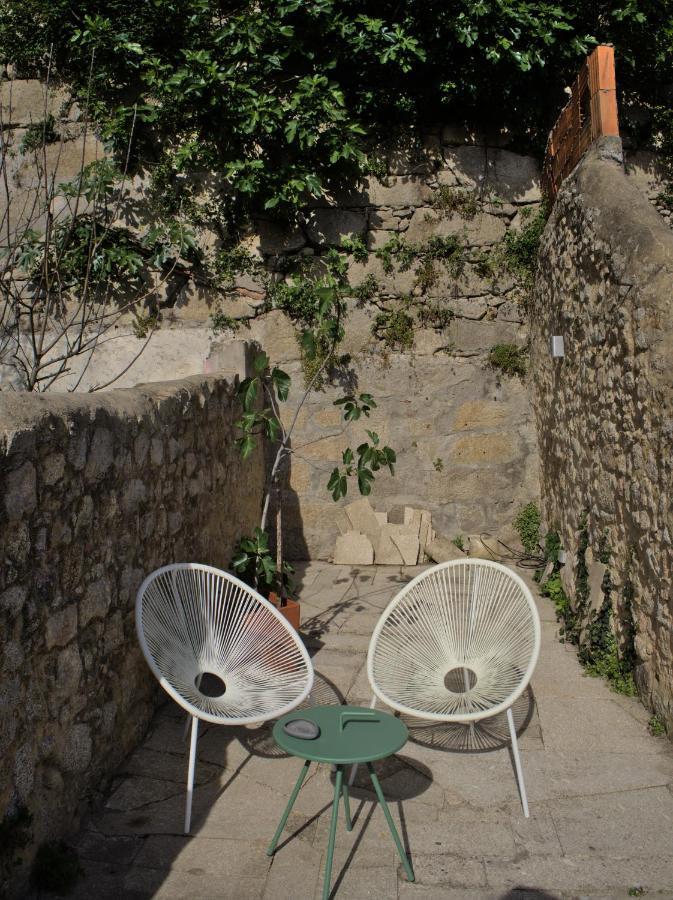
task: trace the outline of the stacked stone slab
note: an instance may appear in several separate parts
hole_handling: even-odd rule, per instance
[[[370,565],[374,563],[388,565],[415,565],[427,559],[426,549],[435,537],[432,528],[431,514],[428,510],[418,509],[408,506],[394,506],[388,513],[375,512],[367,498],[362,498],[338,510],[337,525],[340,533],[337,537],[334,554],[334,563],[349,565]]]

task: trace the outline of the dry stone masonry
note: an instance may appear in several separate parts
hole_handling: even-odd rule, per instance
[[[673,237],[665,222],[624,172],[620,140],[608,137],[596,144],[565,183],[558,196],[542,242],[539,272],[531,318],[533,394],[539,438],[542,498],[549,527],[558,528],[568,559],[561,572],[570,597],[575,593],[577,554],[585,515],[588,546],[585,556],[592,604],[600,593],[607,566],[617,630],[623,643],[635,627],[636,681],[644,700],[667,722],[669,733],[673,733],[673,542],[671,439],[673,435],[673,305]],[[550,339],[554,334],[564,337],[565,358],[551,358]]]
[[[9,813],[24,805],[33,816],[34,844],[69,833],[84,805],[105,786],[112,772],[141,739],[156,707],[157,686],[141,656],[135,633],[134,601],[142,579],[157,566],[176,561],[202,561],[226,568],[238,537],[258,524],[264,476],[262,453],[243,463],[235,446],[233,422],[239,413],[232,380],[200,376],[180,382],[160,383],[98,395],[0,394],[0,551],[0,808]]]

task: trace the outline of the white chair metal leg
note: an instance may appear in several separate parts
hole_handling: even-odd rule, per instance
[[[195,769],[199,718],[193,715],[192,719],[190,749],[187,786],[186,808],[185,815],[185,833],[189,834],[191,823],[191,816],[193,792]]]
[[[511,740],[517,779],[524,815],[525,817],[529,817],[529,811],[521,764],[515,727],[511,707],[507,711],[507,716]]]
[[[358,768],[358,764],[354,764],[351,768],[348,780],[348,787],[352,786],[354,782]],[[376,695],[372,695],[372,698],[370,704],[370,708],[375,708],[377,701]]]

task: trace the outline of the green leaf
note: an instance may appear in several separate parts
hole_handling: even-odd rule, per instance
[[[280,425],[278,421],[275,417],[271,417],[266,420],[266,432],[267,436],[272,443],[274,443],[279,439],[280,431]]]
[[[258,379],[254,378],[246,378],[240,383],[238,390],[238,395],[242,402],[245,412],[250,411],[255,404],[257,399],[258,385]]]
[[[283,401],[287,400],[291,384],[291,378],[286,372],[276,367],[271,371],[271,381],[277,393],[279,400]]]
[[[264,370],[268,368],[269,364],[269,359],[266,353],[262,352],[255,356],[253,363],[253,369],[257,374],[261,374]]]
[[[252,435],[247,434],[241,438],[237,439],[235,443],[238,447],[243,459],[248,459],[256,447],[256,442]]]
[[[244,569],[248,566],[250,559],[249,555],[245,552],[241,552],[232,558],[231,565],[235,571],[239,571]]]
[[[373,473],[369,470],[365,468],[360,468],[357,475],[358,481],[358,487],[361,494],[366,496],[370,494],[372,489],[371,483],[374,479]]]

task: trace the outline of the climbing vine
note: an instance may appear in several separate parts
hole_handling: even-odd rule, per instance
[[[545,560],[552,563],[552,572],[541,586],[540,592],[553,602],[560,626],[559,633],[562,640],[576,645],[578,658],[588,675],[605,678],[616,692],[631,696],[637,693],[633,673],[637,660],[635,648],[635,629],[632,610],[633,586],[630,575],[630,561],[626,567],[621,603],[615,601],[613,580],[609,567],[605,571],[601,584],[602,602],[598,609],[590,609],[589,570],[586,557],[589,547],[588,511],[580,519],[575,571],[575,596],[572,600],[566,594],[562,583],[559,563],[560,539],[557,531],[550,531],[545,538]],[[609,565],[612,555],[608,540],[608,534],[605,530],[600,537],[596,549],[596,558],[605,565]],[[615,630],[615,608],[619,609],[619,637]]]

